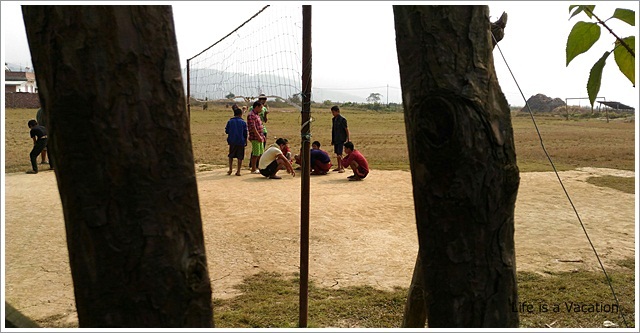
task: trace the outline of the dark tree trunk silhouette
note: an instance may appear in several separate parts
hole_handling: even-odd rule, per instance
[[[426,293],[427,320],[430,327],[518,327],[519,314],[511,310],[517,299],[514,241],[514,211],[519,179],[509,107],[497,81],[493,61],[488,6],[394,6],[396,41],[399,63],[420,250]]]
[[[55,172],[63,209],[78,318],[80,327],[213,327],[211,289],[206,260],[191,141],[171,7],[167,6],[22,6],[23,14],[40,95],[49,115],[50,143],[54,145]]]
[[[422,267],[420,259],[420,254],[418,254],[415,265],[411,283],[409,287],[407,300],[406,300],[402,324],[401,328],[425,328],[427,311],[426,304],[426,295],[424,283],[424,276],[422,273]]]

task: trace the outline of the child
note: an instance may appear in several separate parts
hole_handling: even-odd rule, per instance
[[[293,161],[293,157],[290,149],[288,143],[288,139],[284,138],[279,138],[276,142],[276,144],[281,145],[282,143],[282,152],[283,154],[291,164]]]
[[[274,144],[264,152],[259,161],[259,171],[262,175],[271,179],[281,179],[281,177],[276,175],[279,170],[286,169],[288,173],[295,177],[295,172],[291,164],[287,159],[282,153],[282,149],[284,146],[284,141],[279,139],[280,144]]]
[[[263,106],[260,101],[255,101],[252,108],[251,108],[247,117],[247,122],[249,134],[249,139],[252,145],[251,154],[251,161],[250,165],[251,169],[251,173],[260,173],[257,166],[261,156],[264,152],[264,143],[266,139],[263,132],[263,125],[259,115]]]
[[[44,108],[39,108],[36,114],[36,120],[38,124],[46,128],[47,126],[45,122]],[[49,164],[47,161],[47,149],[46,145],[41,154],[41,164]]]
[[[48,138],[46,128],[38,124],[36,120],[33,119],[28,121],[28,126],[30,130],[30,136],[33,140],[34,145],[30,153],[30,158],[32,169],[25,172],[28,174],[38,174],[37,158],[41,153],[46,146]]]
[[[332,138],[331,143],[334,147],[334,153],[336,154],[337,162],[337,168],[333,170],[341,173],[345,173],[343,162],[342,164],[343,156],[343,152],[344,144],[350,141],[350,135],[348,127],[346,118],[341,115],[339,107],[336,105],[331,107],[332,119]]]
[[[248,128],[246,123],[242,117],[242,110],[235,103],[232,107],[235,116],[229,120],[225,128],[225,133],[228,134],[227,141],[229,145],[229,168],[227,175],[231,174],[233,170],[233,160],[235,157],[238,161],[236,176],[241,176],[241,167],[245,151],[245,147],[247,144],[248,132]]]
[[[330,171],[332,164],[328,153],[320,149],[321,145],[319,141],[314,141],[312,144],[312,148],[310,151],[310,157],[311,175],[326,175],[328,171]]]
[[[349,181],[360,181],[368,176],[369,170],[368,162],[361,152],[355,149],[353,142],[346,142],[344,145],[344,151],[346,155],[342,161],[342,166],[345,168],[349,167],[353,170],[354,174],[347,177]]]

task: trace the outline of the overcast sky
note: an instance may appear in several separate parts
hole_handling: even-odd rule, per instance
[[[312,5],[313,87],[318,88],[361,88],[389,86],[389,102],[401,102],[392,6],[391,2],[304,2]],[[499,46],[525,97],[541,93],[553,98],[565,98],[587,97],[586,85],[590,68],[604,52],[612,48],[613,38],[603,29],[601,39],[590,51],[575,58],[569,66],[565,66],[565,51],[566,39],[572,26],[579,20],[588,21],[586,15],[581,14],[569,20],[568,6],[573,2],[553,2],[492,1],[486,2],[447,2],[451,4],[489,4],[491,21],[495,21],[505,10],[509,16],[505,36]],[[182,68],[186,65],[186,59],[195,55],[233,30],[267,4],[276,5],[302,4],[293,2],[234,2],[212,1],[181,2],[155,2],[172,5]],[[19,4],[40,4],[37,2],[2,1],[2,61],[30,67],[30,57]],[[613,57],[610,57],[604,70],[601,90],[598,95],[609,101],[618,101],[638,108],[639,91],[618,70]],[[497,47],[494,51],[494,62],[501,87],[511,105],[524,106],[524,101]],[[638,14],[638,1],[625,1],[611,2],[597,1],[595,12],[603,18],[609,18],[617,7],[632,9]],[[622,36],[637,35],[638,29],[612,19],[608,24]],[[587,100],[569,102],[569,104],[588,105]],[[383,95],[387,95],[386,89],[376,89]],[[76,2],[52,2],[62,4],[76,4]],[[130,2],[118,2],[118,4],[133,4]],[[417,2],[401,2],[408,4]],[[419,2],[425,4],[434,2]]]

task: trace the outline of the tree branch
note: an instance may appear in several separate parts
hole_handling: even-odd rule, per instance
[[[622,46],[626,48],[629,53],[635,58],[635,52],[631,49],[627,43],[626,43],[619,37],[608,27],[604,21],[603,21],[591,11],[591,9],[586,6],[584,6],[584,10],[595,17],[599,24],[600,24],[608,30],[617,40]]]

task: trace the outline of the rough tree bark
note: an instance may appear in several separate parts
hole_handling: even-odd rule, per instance
[[[55,172],[64,213],[67,241],[80,327],[213,327],[211,289],[206,260],[191,141],[171,8],[167,6],[22,6],[23,14],[40,96],[49,114],[50,142],[55,148]]]
[[[427,313],[426,302],[426,293],[424,285],[424,276],[422,273],[422,267],[420,259],[420,254],[418,253],[411,282],[409,288],[403,316],[402,328],[424,328],[425,326]]]
[[[514,211],[519,180],[509,108],[497,80],[493,63],[488,6],[394,6],[396,40],[401,81],[421,259],[426,291],[427,320],[430,327],[518,327],[519,315],[511,309],[517,300],[514,240]]]

